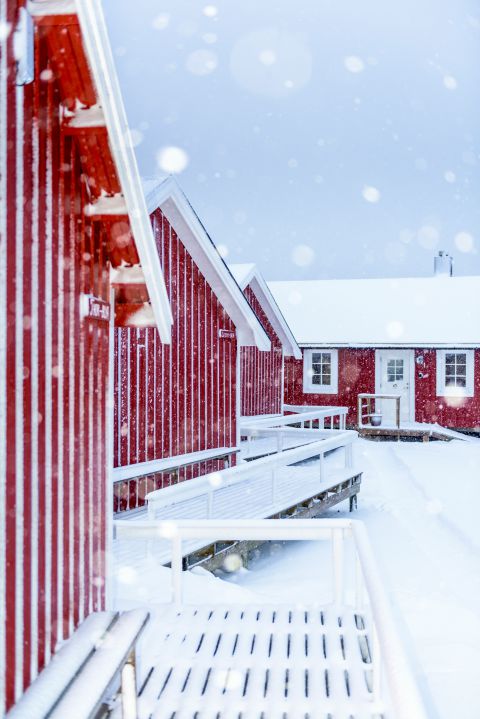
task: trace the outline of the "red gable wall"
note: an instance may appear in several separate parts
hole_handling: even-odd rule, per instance
[[[153,228],[164,274],[174,320],[171,346],[162,345],[156,329],[117,328],[115,335],[115,386],[114,463],[116,467],[213,448],[236,446],[235,408],[236,404],[236,338],[219,338],[220,328],[235,332],[234,325],[177,235],[161,212],[157,210],[152,215]],[[115,483],[115,511],[141,506],[145,495],[149,491],[223,467],[223,463],[209,461],[181,471],[178,477],[172,473],[159,473],[140,480]]]
[[[46,38],[47,28],[37,29],[35,55],[36,81],[23,87],[16,87],[11,32],[3,55],[0,92],[2,97],[1,156],[7,163],[1,167],[0,190],[2,204],[6,200],[8,210],[0,244],[0,595],[5,597],[5,606],[0,606],[0,716],[5,702],[9,707],[49,659],[57,643],[67,637],[87,613],[104,607],[106,487],[106,405],[108,374],[108,322],[80,318],[80,295],[87,292],[108,301],[108,266],[102,227],[87,220],[81,212],[89,197],[76,139],[62,133],[59,124],[60,89],[55,72],[40,74],[51,69]],[[15,26],[16,3],[9,2],[7,21]]]
[[[244,289],[244,294],[263,327],[271,342],[271,350],[267,352],[260,351],[255,347],[244,347],[241,351],[241,385],[242,389],[241,404],[241,412],[242,416],[278,414],[282,413],[282,369],[283,363],[282,344],[265,313],[250,284]]]

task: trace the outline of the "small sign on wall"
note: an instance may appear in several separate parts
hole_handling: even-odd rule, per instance
[[[96,320],[108,322],[110,319],[110,304],[103,300],[92,295],[82,295],[81,300],[81,314],[83,318],[95,319]]]
[[[219,338],[224,339],[235,339],[235,331],[231,330],[223,329],[219,329]]]

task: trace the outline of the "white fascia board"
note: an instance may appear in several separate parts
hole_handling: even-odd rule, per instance
[[[99,0],[76,0],[76,9],[82,33],[85,50],[90,66],[98,96],[99,103],[103,110],[110,144],[126,205],[132,232],[144,275],[150,300],[161,340],[165,343],[170,343],[173,320],[161,266],[150,220],[145,201],[124,107],[102,10]]]
[[[190,204],[175,179],[171,177],[162,181],[154,189],[149,191],[147,198],[149,213],[160,208],[172,226],[236,327],[238,343],[242,346],[256,346],[263,351],[269,351],[271,347],[270,340],[228,268]]]
[[[253,291],[257,297],[269,321],[273,327],[282,344],[286,356],[292,356],[296,359],[302,359],[302,354],[297,342],[273,296],[260,272],[255,268],[248,281],[242,289],[251,284]]]
[[[462,342],[454,343],[433,343],[429,342],[421,343],[352,343],[326,342],[299,342],[299,347],[304,349],[311,348],[336,348],[359,349],[451,349],[480,349],[480,341],[477,343],[466,343]]]

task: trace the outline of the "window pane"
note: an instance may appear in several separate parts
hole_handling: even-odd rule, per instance
[[[466,363],[466,354],[464,353],[459,353],[456,355],[456,359],[457,363],[467,364]]]
[[[331,354],[329,353],[322,353],[322,362],[330,364],[331,360]]]
[[[447,386],[456,386],[454,377],[446,377],[445,384]]]
[[[462,387],[462,388],[466,387],[466,379],[460,377],[456,379],[456,386],[458,387]]]
[[[455,374],[455,367],[450,365],[448,366],[446,366],[446,375],[447,377],[456,375]]]
[[[317,352],[313,352],[315,353],[312,353],[312,362],[321,362],[322,357],[322,353]]]
[[[445,362],[450,364],[455,363],[455,354],[448,353],[445,357]]]
[[[395,375],[393,370],[388,370],[387,376],[387,380],[390,382],[393,382],[395,379]]]
[[[464,364],[457,364],[456,371],[457,375],[465,376],[466,378],[466,365]]]
[[[319,374],[314,374],[312,377],[312,384],[319,385],[321,384],[321,379]]]
[[[316,374],[321,372],[321,364],[317,363],[313,363],[312,366],[313,373],[315,373]]]
[[[331,375],[328,373],[324,373],[323,376],[323,384],[326,385],[330,385],[331,383]]]

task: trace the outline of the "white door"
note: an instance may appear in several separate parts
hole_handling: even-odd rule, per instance
[[[411,405],[413,394],[413,388],[411,384],[413,380],[413,353],[408,350],[376,350],[376,394],[400,395],[400,413],[402,422],[410,421],[413,409]],[[392,425],[396,423],[396,403],[393,399],[379,401],[382,417],[382,425]]]

